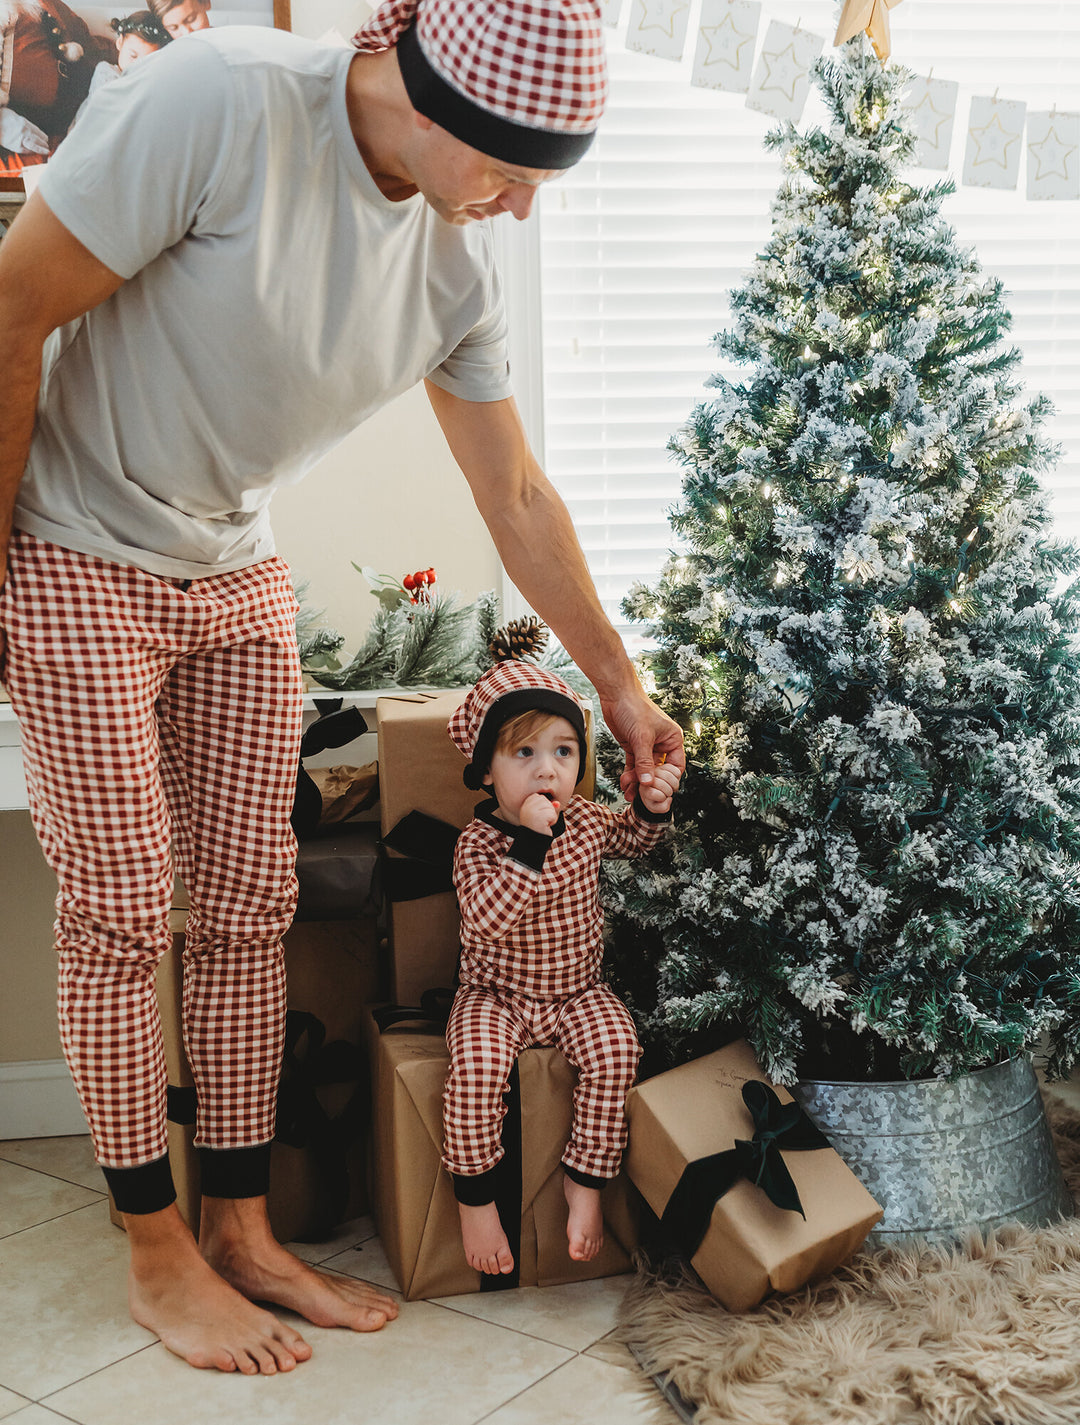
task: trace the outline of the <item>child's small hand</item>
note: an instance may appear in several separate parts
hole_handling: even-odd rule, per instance
[[[519,814],[521,824],[539,833],[550,835],[551,829],[558,818],[560,811],[560,804],[543,793],[531,793],[523,802]]]
[[[639,785],[638,792],[645,807],[654,814],[663,814],[670,809],[673,795],[681,779],[681,772],[678,767],[665,762],[654,767],[652,784]]]

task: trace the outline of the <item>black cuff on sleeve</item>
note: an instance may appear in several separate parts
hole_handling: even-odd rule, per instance
[[[552,843],[550,836],[522,826],[515,830],[508,853],[511,858],[539,872],[543,870],[545,858]]]
[[[269,1190],[271,1144],[231,1150],[216,1150],[203,1147],[198,1149],[201,1193],[205,1197],[239,1199],[266,1196]]]
[[[459,1203],[472,1206],[483,1206],[495,1201],[498,1194],[505,1161],[503,1156],[491,1169],[481,1174],[467,1175],[451,1174],[455,1198]]]
[[[654,824],[664,824],[671,821],[671,810],[670,805],[666,812],[660,813],[655,813],[649,810],[641,800],[640,793],[636,793],[632,806],[633,812],[643,821]]]
[[[102,1170],[117,1210],[124,1214],[145,1215],[167,1208],[177,1199],[167,1155],[150,1163],[131,1168],[118,1169],[106,1167]]]
[[[563,1163],[562,1166],[564,1174],[573,1182],[587,1188],[602,1190],[613,1179],[591,1176],[575,1168]]]

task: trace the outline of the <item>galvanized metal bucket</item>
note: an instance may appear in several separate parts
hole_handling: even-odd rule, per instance
[[[1029,1060],[1021,1056],[952,1081],[848,1082],[802,1081],[791,1091],[884,1210],[884,1217],[869,1239],[869,1246],[895,1246],[914,1241],[941,1243],[956,1241],[970,1227],[986,1230],[1008,1221],[1041,1226],[1074,1212],[1054,1150],[1035,1073]]]

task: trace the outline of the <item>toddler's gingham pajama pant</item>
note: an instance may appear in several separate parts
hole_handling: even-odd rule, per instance
[[[1,673],[19,718],[32,819],[48,861],[59,879],[56,930],[61,1038],[101,1163],[123,1210],[152,1211],[172,1200],[167,1170],[166,1072],[155,990],[155,968],[170,943],[168,920],[175,866],[191,898],[184,950],[183,1038],[196,1085],[204,1193],[249,1197],[253,1149],[262,1164],[272,1136],[286,1005],[281,941],[295,906],[295,843],[289,824],[299,752],[301,683],[294,624],[296,606],[288,569],[277,557],[240,570],[191,581],[162,577],[65,549],[16,531],[0,608],[8,645]]]
[[[479,1176],[490,1171],[502,1157],[500,1134],[506,1107],[503,1096],[513,1064],[523,1049],[537,1045],[555,1045],[579,1073],[574,1095],[572,1135],[561,1160],[576,1178],[594,1185],[617,1174],[627,1139],[625,1100],[635,1077],[640,1051],[632,1016],[615,994],[602,982],[564,999],[536,1000],[524,995],[463,985],[456,994],[446,1032],[452,1062],[444,1093],[444,1162],[455,1178]]]

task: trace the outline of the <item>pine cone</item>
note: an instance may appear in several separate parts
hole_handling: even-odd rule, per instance
[[[495,663],[539,655],[546,646],[548,635],[547,627],[534,615],[523,619],[510,620],[505,626],[495,631],[488,643],[488,649]]]

